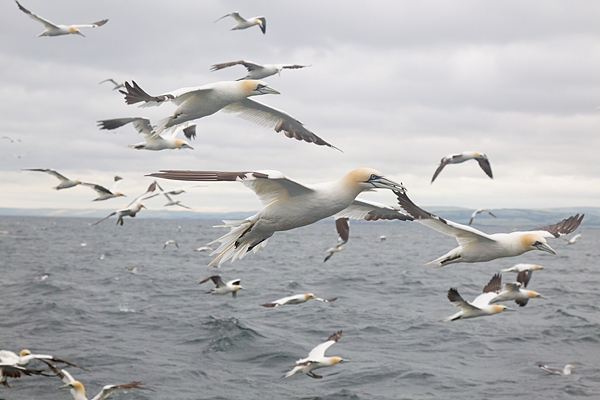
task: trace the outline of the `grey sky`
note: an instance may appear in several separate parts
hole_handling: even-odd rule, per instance
[[[73,24],[109,19],[104,27],[82,31],[87,36],[35,37],[44,27],[18,10],[13,0],[0,3],[0,56],[1,136],[8,136],[19,141],[0,140],[0,207],[103,209],[119,209],[146,189],[151,180],[143,175],[163,169],[234,170],[276,169],[305,184],[333,180],[354,168],[366,166],[378,169],[392,179],[403,182],[416,204],[498,208],[505,207],[536,208],[598,205],[600,195],[600,111],[600,24],[600,3],[589,1],[452,1],[385,1],[288,2],[274,1],[58,1],[22,0],[22,6],[56,23]],[[153,109],[125,105],[123,97],[102,79],[133,80],[154,95],[184,87],[240,78],[247,72],[241,65],[210,73],[211,64],[240,59],[263,63],[313,64],[310,68],[289,71],[264,79],[281,94],[256,97],[258,101],[287,111],[323,139],[342,149],[343,153],[291,139],[259,125],[222,113],[197,120],[197,139],[191,143],[195,150],[138,151],[125,146],[144,140],[130,125],[113,132],[99,131],[96,120],[140,115],[155,120],[168,116],[175,108],[171,103]],[[238,183],[214,183],[178,199],[202,211],[256,210],[261,206],[253,193]],[[116,173],[124,178],[120,188],[128,197],[92,204],[95,193],[85,186],[55,192],[56,179],[46,174],[20,171],[24,168],[52,168],[67,176],[108,186]],[[488,179],[475,162],[447,166],[433,185],[428,184],[442,156],[469,150],[482,151],[489,156],[495,179]],[[257,27],[232,32],[233,19],[214,20],[235,10],[246,18],[263,15],[267,20],[266,36]],[[361,196],[395,206],[393,194],[386,192]],[[167,181],[160,183],[166,190],[187,184]],[[150,208],[161,207],[163,199],[147,201]]]

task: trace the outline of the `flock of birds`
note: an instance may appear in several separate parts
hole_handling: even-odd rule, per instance
[[[435,264],[441,267],[454,263],[479,263],[505,257],[514,257],[533,250],[557,254],[547,243],[547,239],[565,236],[577,229],[584,218],[578,214],[551,225],[520,232],[486,234],[470,226],[477,213],[486,212],[495,217],[488,209],[474,211],[468,226],[446,220],[420,208],[408,198],[404,184],[390,180],[374,168],[358,168],[333,181],[311,184],[302,184],[275,170],[239,171],[210,171],[164,170],[148,175],[156,178],[198,182],[239,182],[254,191],[264,206],[258,213],[241,221],[224,221],[224,226],[230,231],[207,245],[219,244],[211,254],[215,256],[209,265],[221,266],[227,261],[233,262],[265,246],[273,233],[302,227],[333,216],[340,239],[338,245],[327,250],[326,262],[335,253],[342,250],[349,237],[349,219],[415,221],[456,239],[459,246],[425,265]],[[145,135],[146,141],[129,146],[141,150],[193,149],[187,141],[176,137],[181,132],[189,141],[196,137],[196,126],[190,122],[221,111],[228,112],[283,133],[288,137],[322,146],[337,148],[312,132],[290,114],[254,100],[249,97],[280,93],[260,79],[281,73],[282,69],[301,69],[310,65],[286,64],[258,64],[250,61],[241,60],[212,65],[211,70],[215,71],[238,65],[244,66],[249,73],[236,81],[223,81],[196,87],[181,88],[155,96],[149,95],[134,81],[123,83],[108,78],[99,83],[110,82],[125,98],[126,103],[150,107],[169,102],[176,106],[175,111],[156,122],[140,117],[115,118],[97,121],[100,129],[113,130],[131,123],[138,132]],[[481,294],[471,302],[464,300],[455,287],[448,290],[448,300],[461,310],[443,321],[450,321],[493,315],[510,309],[498,302],[514,301],[520,306],[525,306],[529,299],[542,297],[538,292],[525,289],[531,278],[532,271],[543,268],[538,265],[519,264],[505,272],[518,271],[517,281],[502,284],[500,274],[494,275]],[[33,355],[25,349],[19,355],[2,349],[0,353],[0,382],[8,386],[7,378],[17,378],[23,375],[45,375],[44,371],[28,368],[27,363],[32,360],[43,362],[63,381],[76,400],[86,399],[83,385],[55,363],[74,364],[48,355]],[[301,372],[313,378],[322,378],[314,370],[335,365],[345,360],[340,357],[325,357],[325,351],[342,337],[341,329],[309,352],[308,357],[299,360],[285,378]],[[134,217],[145,206],[143,201],[162,195],[168,200],[167,204],[190,208],[171,198],[185,189],[166,191],[155,180],[147,190],[125,207],[114,211],[93,226],[117,214],[117,224],[123,224],[125,216]],[[122,180],[118,175],[109,189],[101,185],[72,180],[51,169],[26,169],[49,174],[61,180],[56,191],[82,185],[92,188],[99,196],[92,201],[103,201],[125,195],[115,190]],[[16,2],[20,10],[47,28],[38,36],[81,35],[80,29],[102,27],[108,20],[82,25],[58,25],[31,12]],[[470,151],[443,157],[431,180],[432,184],[447,165],[476,160],[487,176],[494,178],[488,157],[484,153]],[[215,286],[208,293],[222,295],[231,293],[234,298],[242,288],[240,278],[224,282],[219,274],[202,279],[200,285],[211,280]],[[363,192],[377,189],[391,190],[396,196],[399,206],[389,206],[356,198]],[[304,303],[312,299],[331,303],[337,298],[321,299],[310,293],[284,297],[261,305],[271,307]],[[235,11],[220,18],[232,17],[237,23],[231,30],[239,30],[257,26],[266,34],[266,18],[257,17],[246,20]],[[106,385],[94,399],[101,400],[117,389],[145,388],[138,381],[120,385]],[[540,364],[545,371],[569,375],[574,367],[568,364],[562,371]],[[164,248],[171,244],[178,246],[175,241],[167,241]],[[213,250],[207,246],[196,251]],[[568,243],[577,241],[578,235]]]

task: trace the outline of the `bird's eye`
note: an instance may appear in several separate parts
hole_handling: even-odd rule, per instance
[[[373,174],[370,176],[370,180],[375,180],[379,178],[377,175]]]
[[[266,85],[260,84],[258,84],[256,88],[256,90],[259,90],[266,87]]]
[[[542,244],[541,242],[537,241],[535,241],[533,245],[535,247],[536,247]]]

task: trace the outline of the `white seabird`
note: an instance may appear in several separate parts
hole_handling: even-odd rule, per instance
[[[92,201],[101,201],[123,196],[126,197],[126,195],[116,190],[117,186],[119,185],[122,180],[122,178],[118,176],[114,176],[114,181],[109,190],[108,189],[98,184],[82,182],[81,185],[89,187],[93,189],[96,193],[97,191],[98,197]]]
[[[174,240],[170,239],[172,240],[168,240],[164,243],[163,250],[168,246],[174,244],[179,250],[179,247],[178,243]]]
[[[383,235],[379,236],[380,243],[381,242],[385,242],[387,239],[388,238],[384,235]]]
[[[468,225],[471,225],[476,215],[480,213],[485,212],[489,214],[491,216],[495,218],[497,218],[492,212],[484,208],[479,208],[473,212],[470,218]]]
[[[481,168],[489,177],[493,179],[491,167],[488,158],[485,154],[478,152],[467,152],[462,153],[449,155],[441,159],[440,164],[436,170],[432,178],[431,184],[441,172],[446,165],[451,164],[456,164],[464,162],[468,160],[475,159],[479,164]]]
[[[208,246],[202,246],[195,249],[193,250],[196,252],[212,251],[213,249],[212,247]]]
[[[23,375],[41,374],[41,371],[33,370],[26,368],[29,362],[33,360],[46,360],[63,363],[78,368],[85,369],[74,364],[68,361],[57,358],[51,355],[37,354],[33,354],[27,349],[22,349],[18,355],[12,351],[6,350],[0,350],[0,384],[8,387],[7,377],[18,378]]]
[[[227,14],[220,18],[215,21],[215,23],[224,18],[229,17],[235,18],[234,19],[238,23],[229,30],[239,30],[248,28],[257,25],[259,26],[263,34],[267,33],[266,32],[266,20],[264,16],[255,17],[248,19],[248,20],[240,16],[239,12],[232,12],[234,13]]]
[[[138,117],[120,118],[96,121],[100,129],[113,130],[129,123],[131,123],[138,132],[146,135],[146,141],[130,145],[127,147],[138,149],[157,151],[169,149],[194,149],[187,141],[175,137],[181,131],[188,140],[196,138],[195,125],[184,125],[183,130],[175,129],[170,133],[164,133],[160,135],[156,135],[151,124],[149,119]]]
[[[248,73],[245,77],[238,79],[239,80],[251,79],[258,80],[276,74],[280,75],[281,71],[284,69],[298,69],[308,67],[311,65],[287,64],[267,64],[261,65],[251,61],[239,60],[235,61],[216,64],[211,66],[211,71],[215,71],[237,65],[242,65],[247,69]]]
[[[538,364],[538,367],[547,372],[552,373],[550,374],[562,375],[566,376],[571,375],[573,369],[576,369],[576,366],[569,364],[566,365],[563,369],[552,367],[542,364]]]
[[[218,82],[198,87],[183,88],[158,96],[151,96],[142,90],[134,80],[131,85],[126,81],[126,91],[119,91],[125,95],[125,101],[128,105],[143,102],[142,107],[156,106],[169,101],[178,106],[172,115],[159,121],[153,127],[156,136],[164,130],[182,123],[211,115],[221,110],[225,112],[234,113],[240,117],[261,125],[273,127],[277,133],[283,131],[287,137],[329,147],[334,147],[309,130],[299,121],[285,112],[250,99],[251,96],[270,94],[279,94],[279,92],[273,89],[265,82],[257,80],[243,80]]]
[[[199,282],[199,284],[204,283],[211,279],[216,286],[207,293],[212,294],[224,295],[230,293],[231,293],[233,298],[236,298],[238,289],[244,289],[241,285],[241,280],[239,279],[232,280],[225,283],[222,280],[220,275],[214,275],[206,278]]]
[[[108,79],[106,79],[98,83],[101,84],[107,82],[111,82],[113,85],[114,86],[112,90],[116,90],[121,88],[125,88],[125,82],[116,82],[114,79],[110,78]]]
[[[285,374],[286,379],[296,373],[301,372],[313,378],[320,379],[322,376],[314,374],[313,370],[325,367],[329,367],[339,363],[347,361],[339,357],[334,356],[332,357],[325,357],[325,351],[334,344],[341,338],[342,332],[341,330],[329,336],[326,342],[320,344],[311,350],[307,358],[296,361],[296,365],[292,370]]]
[[[489,302],[497,296],[496,289],[499,285],[498,279],[498,275],[495,275],[483,289],[483,293],[474,299],[474,301],[470,303],[463,299],[455,288],[450,288],[447,295],[450,302],[462,310],[453,315],[445,318],[441,321],[445,322],[463,319],[479,317],[491,315],[507,311],[515,311],[503,305],[490,305]]]
[[[22,376],[43,375],[43,371],[39,370],[35,370],[24,367],[17,365],[0,361],[0,384],[6,387],[11,387],[8,383],[8,378],[19,378]]]
[[[517,278],[517,282],[507,283],[503,285],[501,291],[501,274],[495,274],[499,278],[494,282],[496,286],[491,289],[498,295],[488,302],[492,304],[504,301],[510,301],[514,300],[520,307],[524,307],[528,303],[529,299],[536,298],[545,298],[537,292],[532,290],[521,289],[524,278],[528,271],[522,271]]]
[[[513,267],[501,270],[501,272],[518,272],[518,281],[522,283],[524,287],[528,287],[527,286],[532,276],[533,271],[543,269],[544,267],[540,265],[534,264],[525,264],[521,263],[519,264],[515,264]]]
[[[517,256],[532,250],[540,250],[553,254],[557,254],[547,243],[546,238],[557,237],[573,232],[580,224],[584,216],[578,214],[565,219],[555,224],[521,232],[486,234],[469,226],[462,225],[439,217],[420,208],[411,201],[404,192],[396,192],[399,203],[404,210],[422,224],[447,235],[455,237],[459,246],[442,256],[424,265],[438,263],[440,267],[453,263],[465,262],[470,263],[490,261],[499,258]]]
[[[56,190],[60,190],[69,188],[83,184],[79,179],[73,180],[67,178],[54,170],[48,169],[22,169],[25,171],[29,171],[44,172],[49,174],[55,177],[61,181],[59,185],[52,188]]]
[[[317,297],[312,293],[307,293],[305,294],[299,294],[286,297],[276,300],[272,302],[261,304],[261,306],[266,307],[276,307],[284,305],[290,305],[301,304],[306,302],[312,299],[323,302],[332,302],[338,299],[337,298],[323,299]]]
[[[182,204],[179,200],[173,200],[169,195],[167,191],[166,193],[158,183],[157,182],[157,186],[161,194],[164,195],[168,202],[164,205],[167,206],[172,206],[174,205],[179,206],[186,209],[193,210],[193,208]]]
[[[75,380],[72,376],[66,369],[62,369],[50,362],[44,361],[49,367],[65,384],[59,387],[59,389],[69,388],[74,400],[88,400],[85,393],[85,386],[79,381]],[[134,381],[125,384],[113,385],[105,385],[99,393],[90,400],[101,400],[105,399],[114,392],[120,390],[136,388],[137,389],[151,390],[142,386],[142,383],[138,381]]]
[[[325,251],[325,255],[324,262],[328,261],[335,253],[345,250],[345,247],[341,244],[336,245],[336,246],[329,248]]]
[[[146,192],[135,199],[125,208],[114,211],[104,218],[92,224],[92,226],[96,225],[116,214],[118,214],[116,225],[124,225],[123,217],[128,216],[134,218],[139,211],[143,208],[146,208],[142,202],[145,200],[158,195],[153,193],[156,188],[156,182],[153,182],[148,188]]]
[[[570,245],[576,243],[577,241],[582,235],[583,234],[579,233],[570,238],[563,238],[567,245]]]
[[[368,168],[358,168],[335,181],[309,185],[303,185],[287,177],[279,171],[266,170],[249,172],[191,171],[168,170],[149,175],[167,179],[195,181],[237,181],[252,189],[259,197],[265,207],[256,214],[242,221],[225,221],[223,226],[231,229],[229,233],[208,244],[219,242],[222,244],[211,255],[218,255],[209,265],[216,263],[220,265],[230,258],[232,263],[239,258],[242,258],[252,250],[256,252],[267,244],[267,239],[278,231],[285,231],[310,224],[333,215],[337,218],[346,217],[373,220],[381,218],[393,218],[388,214],[379,214],[379,209],[375,209],[367,202],[355,200],[356,196],[364,191],[377,188],[404,191],[404,186],[385,178],[379,171]],[[397,219],[410,217],[400,214],[392,217]]]
[[[84,36],[78,29],[85,28],[93,28],[97,27],[102,26],[108,22],[108,18],[103,20],[89,24],[77,25],[65,25],[55,24],[46,19],[39,16],[31,12],[22,6],[20,4],[18,1],[15,1],[20,9],[31,18],[41,23],[45,26],[46,30],[41,33],[37,35],[38,37],[45,36],[57,36],[71,34],[75,34],[79,35]]]

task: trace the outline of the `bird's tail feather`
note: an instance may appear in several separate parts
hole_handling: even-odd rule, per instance
[[[239,258],[243,258],[248,251],[250,243],[238,243],[238,239],[249,229],[254,225],[255,221],[251,219],[246,220],[228,221],[223,221],[225,225],[219,225],[214,227],[231,227],[230,232],[207,244],[210,245],[219,242],[220,246],[209,255],[218,255],[209,264],[209,266],[213,265],[218,262],[218,267],[230,258],[232,263]],[[254,252],[258,251],[259,246],[254,246]],[[236,248],[236,243],[238,244]]]
[[[441,320],[444,322],[447,322],[456,320],[460,318],[462,312],[459,312],[451,316],[447,317]]]
[[[303,369],[303,366],[296,366],[295,368],[290,371],[286,373],[284,377],[286,378],[291,376],[300,371]]]

